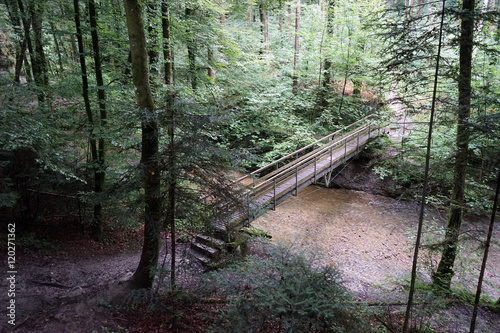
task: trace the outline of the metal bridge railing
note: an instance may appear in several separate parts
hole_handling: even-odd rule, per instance
[[[252,212],[261,210],[265,206],[275,208],[278,200],[287,195],[297,194],[301,186],[305,187],[306,183],[316,182],[318,178],[332,171],[332,166],[338,163],[343,163],[354,154],[358,153],[361,147],[367,143],[374,137],[379,135],[382,126],[377,124],[372,114],[352,124],[326,136],[251,173],[234,181],[233,184],[240,183],[245,180],[251,178],[253,183],[245,186],[242,195],[243,201],[247,202],[246,208],[237,208],[229,203],[219,205],[216,210],[233,210],[231,221],[227,221],[231,224],[247,220],[248,223],[260,214]],[[211,200],[212,192],[200,198],[206,202]],[[279,168],[279,164],[291,159],[295,159]],[[306,151],[312,147],[313,151]],[[259,178],[260,173],[265,175]],[[346,133],[351,128],[350,132]]]

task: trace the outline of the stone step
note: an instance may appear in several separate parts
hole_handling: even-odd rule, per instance
[[[216,249],[210,246],[209,246],[196,241],[191,243],[191,248],[195,251],[204,255],[207,257],[212,259],[217,257],[217,254],[221,251],[218,249]]]
[[[216,249],[222,249],[224,245],[224,241],[218,238],[215,238],[210,236],[199,234],[195,235],[196,242],[212,247]]]

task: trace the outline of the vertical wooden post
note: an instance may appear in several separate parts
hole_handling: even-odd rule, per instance
[[[344,157],[344,163],[346,162],[346,158],[347,144],[347,139],[344,139],[344,146],[345,150]]]
[[[247,197],[247,216],[248,222],[249,224],[251,220],[250,213],[250,192],[248,192]]]
[[[276,178],[274,178],[273,185],[273,193],[274,191],[273,196],[274,203],[273,208],[274,206],[273,210],[276,210]]]
[[[358,132],[357,137],[357,141],[356,152],[359,153],[359,140],[360,132]]]
[[[295,175],[296,181],[295,196],[299,195],[298,194],[298,166],[296,166],[296,170]]]
[[[314,184],[316,184],[316,180],[317,168],[317,158],[315,155],[314,162]]]

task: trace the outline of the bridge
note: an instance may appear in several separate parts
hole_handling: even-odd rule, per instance
[[[293,195],[297,195],[300,190],[311,184],[322,184],[328,187],[336,169],[358,154],[368,143],[372,141],[382,133],[384,127],[377,122],[374,116],[370,115],[352,124],[326,136],[245,176],[235,180],[234,184],[241,186],[239,204],[229,202],[222,204],[217,204],[216,210],[212,224],[214,231],[212,236],[198,235],[192,244],[192,248],[198,253],[202,255],[198,257],[201,261],[206,262],[216,259],[221,247],[234,241],[234,237],[241,228],[248,225],[270,209],[275,209],[277,205]],[[211,206],[209,202],[216,202],[212,194],[208,194],[201,198],[207,207]],[[226,213],[224,219],[217,212],[222,211]]]

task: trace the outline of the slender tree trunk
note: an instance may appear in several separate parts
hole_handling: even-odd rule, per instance
[[[295,96],[296,95],[298,91],[298,75],[299,59],[300,37],[299,32],[300,34],[300,0],[296,0],[296,9],[295,32],[295,36],[294,59],[294,65],[292,79],[292,92]]]
[[[94,170],[94,182],[96,178],[96,166],[98,158],[97,144],[94,133],[94,125],[93,114],[91,108],[89,97],[88,88],[89,88],[88,81],[87,73],[84,47],[82,33],[81,28],[80,17],[79,0],[73,0],[74,8],[74,15],[76,30],[76,35],[78,43],[81,72],[82,82],[82,96],[84,100],[85,109],[89,126],[88,125],[89,135],[89,141],[91,153],[91,163]]]
[[[189,75],[191,83],[192,90],[195,91],[197,90],[196,66],[196,47],[194,38],[190,29],[188,29],[187,33],[188,37],[187,46],[188,53],[189,71]],[[186,6],[185,13],[186,20],[190,20],[193,13],[193,10],[187,7]]]
[[[171,237],[171,275],[170,280],[172,289],[174,289],[176,285],[176,228],[175,224],[176,196],[176,178],[175,139],[175,124],[174,120],[173,97],[171,94],[169,97],[169,115],[168,132],[169,140],[168,163],[169,174],[168,181],[168,200],[167,223],[170,229]]]
[[[145,217],[144,240],[140,262],[131,280],[134,286],[138,288],[151,288],[153,284],[158,261],[160,242],[160,228],[161,206],[160,180],[158,160],[159,134],[156,113],[149,82],[148,57],[146,46],[145,32],[142,16],[142,5],[140,0],[123,0],[126,14],[132,61],[132,74],[136,99],[142,114],[142,148],[141,165],[143,170],[145,205]]]
[[[154,19],[157,13],[156,7],[154,3],[148,2],[147,8],[149,24],[147,24],[148,28],[148,32],[150,44],[148,48],[149,64],[150,68],[150,72],[151,78],[155,77],[158,73],[157,66],[159,59],[159,55],[158,48],[159,50],[158,39],[154,27]],[[155,82],[152,79],[151,82]]]
[[[269,59],[269,55],[268,34],[268,17],[267,10],[264,10],[264,7],[261,3],[259,6],[259,10],[261,25],[261,30],[263,38],[263,43],[262,43],[264,51],[265,59],[266,63],[268,63]]]
[[[208,65],[207,74],[212,80],[215,80],[216,76],[215,77],[215,72],[213,68],[214,59],[214,55],[213,51],[210,46],[207,46],[207,56],[208,62],[207,60]]]
[[[474,333],[481,293],[482,285],[484,279],[484,275],[488,258],[491,241],[496,214],[498,206],[498,198],[500,194],[500,171],[497,177],[497,183],[493,205],[491,218],[486,241],[485,246],[481,268],[477,286],[476,294],[470,328],[470,333]]]
[[[423,11],[425,4],[425,0],[417,0],[417,7],[418,5],[417,12],[417,17],[420,18],[422,17]]]
[[[26,38],[23,37],[22,41],[21,42],[21,47],[19,48],[19,52],[16,56],[15,72],[14,77],[14,82],[15,82],[19,83],[22,70],[22,66],[26,58],[26,51],[27,43]]]
[[[4,0],[5,5],[7,9],[12,26],[15,33],[19,41],[16,46],[16,58],[15,67],[14,82],[20,83],[20,78],[21,72],[26,50],[26,39],[23,34],[22,24],[19,11],[18,6],[15,0]]]
[[[329,105],[327,100],[329,93],[329,87],[332,78],[331,71],[332,64],[329,53],[325,57],[323,67],[323,76],[321,94],[321,100],[320,104],[324,109]],[[327,41],[333,36],[334,30],[334,20],[335,0],[328,0],[326,10],[326,19]]]
[[[43,48],[42,33],[42,23],[43,7],[46,1],[32,1],[30,4],[29,11],[31,18],[31,22],[33,30],[34,42],[34,51],[32,61],[33,71],[35,82],[40,89],[45,89],[48,85],[48,68],[45,55]],[[39,95],[43,102],[45,99],[45,94],[42,90]]]
[[[451,281],[454,274],[454,265],[457,253],[459,234],[463,218],[463,209],[465,193],[465,184],[467,167],[470,132],[467,123],[470,116],[471,104],[471,78],[474,20],[474,12],[475,0],[463,0],[459,59],[460,65],[458,83],[458,113],[456,143],[457,147],[454,170],[454,180],[450,206],[450,210],[446,232],[444,250],[437,270],[433,277],[434,284],[449,291],[451,285]]]
[[[92,226],[92,235],[94,239],[99,240],[102,238],[103,229],[102,210],[101,198],[99,198],[103,190],[106,175],[105,156],[106,150],[105,148],[104,133],[106,129],[107,118],[106,101],[106,96],[103,78],[99,40],[97,30],[97,15],[94,0],[89,0],[88,4],[90,20],[93,54],[97,87],[97,93],[99,109],[99,123],[95,124],[94,132],[97,128],[98,138],[98,152],[96,169],[95,174],[95,180],[94,189],[98,197],[99,202],[94,204],[94,220]]]
[[[171,40],[170,21],[169,0],[162,0],[162,36],[164,41],[163,44],[163,53],[165,64],[164,63],[165,79],[165,84],[173,86],[174,82],[173,63],[173,56]]]
[[[409,294],[403,327],[403,333],[409,332],[408,331],[411,314],[417,274],[417,266],[424,219],[425,204],[427,201],[428,179],[430,164],[432,137],[434,122],[435,109],[437,94],[438,81],[441,55],[444,20],[445,0],[442,0],[442,8],[439,33],[438,47],[436,59],[432,100],[431,111],[428,130],[426,153],[426,157],[423,182],[422,195],[420,205],[418,226],[413,259]]]
[[[50,25],[55,47],[58,58],[58,62],[60,74],[64,72],[64,70],[62,58],[61,52],[60,50],[59,43],[56,32],[56,28],[54,22],[52,21],[50,21]]]

